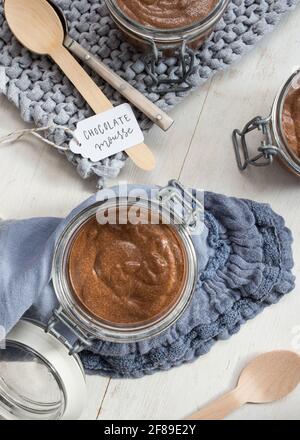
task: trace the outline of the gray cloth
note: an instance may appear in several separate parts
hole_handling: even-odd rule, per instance
[[[159,336],[139,343],[119,344],[97,341],[89,351],[85,351],[80,355],[87,372],[116,377],[139,377],[189,362],[208,352],[217,340],[228,338],[239,330],[241,325],[253,318],[266,307],[277,302],[294,288],[292,245],[291,232],[285,227],[283,219],[272,211],[268,205],[262,204],[247,200],[242,200],[211,193],[204,193],[206,231],[203,239],[194,239],[200,267],[196,289],[190,306],[176,324]],[[59,234],[70,219],[82,209],[95,202],[97,196],[93,196],[70,214],[66,219],[46,218],[4,222],[0,224],[0,324],[9,331],[24,314],[46,323],[57,303],[51,282],[51,266],[55,243]]]
[[[74,129],[77,122],[91,115],[91,110],[58,69],[47,57],[41,57],[32,54],[20,46],[12,36],[3,17],[3,1],[1,1],[0,12],[0,63],[6,70],[0,76],[0,90],[19,108],[23,119],[38,126],[45,126],[54,122]],[[71,37],[88,49],[163,109],[167,111],[184,99],[187,93],[170,93],[163,95],[147,92],[146,88],[149,81],[141,55],[126,42],[111,20],[103,0],[55,0],[65,13],[69,24]],[[238,60],[256,44],[267,32],[271,31],[285,13],[297,4],[297,0],[232,0],[226,13],[207,42],[196,53],[195,67],[191,79],[194,89],[204,83],[216,72],[224,69]],[[94,164],[88,160],[68,152],[67,157],[77,168],[78,173],[84,178],[94,175],[99,176],[99,188],[103,185],[103,177],[116,177],[123,166],[127,156],[122,153],[98,163]],[[178,65],[175,58],[160,61],[157,67],[157,73],[160,78],[178,78]],[[99,85],[103,85],[103,91],[114,104],[120,104],[122,100],[119,94],[97,77],[92,75]],[[142,128],[146,131],[152,123],[139,113],[138,118]],[[62,133],[55,131],[54,136],[56,143],[61,143],[66,139]],[[8,80],[7,85],[4,74]]]

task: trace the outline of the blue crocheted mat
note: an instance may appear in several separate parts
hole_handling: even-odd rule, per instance
[[[116,377],[138,377],[174,367],[193,360],[206,353],[217,340],[228,338],[238,331],[242,324],[254,317],[266,307],[277,302],[294,288],[292,245],[292,234],[285,226],[283,219],[272,211],[269,206],[246,200],[242,200],[211,193],[205,193],[205,232],[199,236],[192,236],[199,263],[199,274],[195,292],[191,304],[175,325],[157,337],[138,343],[120,344],[97,341],[90,350],[81,353],[84,366],[89,372]],[[58,306],[57,299],[50,279],[55,245],[57,239],[71,219],[84,209],[100,199],[95,195],[78,207],[65,219],[53,218],[39,218],[20,221],[0,222],[0,324],[8,333],[27,311],[28,317],[46,324]],[[139,187],[129,187],[137,194]],[[142,187],[150,193],[152,188]]]
[[[3,14],[3,0],[0,7],[0,65],[4,68],[0,77],[0,92],[4,93],[20,110],[23,119],[38,126],[47,126],[53,123],[67,126],[74,129],[77,122],[91,115],[91,110],[73,87],[48,57],[40,57],[29,52],[18,43],[9,30]],[[128,44],[112,22],[103,0],[54,0],[64,12],[68,21],[70,36],[96,55],[115,71],[166,111],[179,104],[189,93],[168,93],[164,95],[147,92],[147,86],[150,80],[141,54]],[[273,29],[285,13],[295,7],[299,0],[232,0],[224,16],[218,24],[213,34],[195,54],[195,65],[190,80],[194,89],[204,84],[213,74],[230,66],[256,45],[265,34]],[[98,163],[93,163],[69,152],[66,155],[76,168],[81,177],[86,178],[92,175],[99,176],[99,188],[104,184],[104,178],[116,177],[124,165],[127,155],[122,153]],[[181,74],[177,58],[169,58],[158,63],[156,70],[159,79],[171,78],[176,79]],[[115,105],[122,102],[120,95],[93,73],[92,76],[96,82],[103,87],[104,92]],[[151,126],[150,121],[139,113],[138,118],[142,128],[146,130]],[[56,131],[54,137],[55,143],[61,143],[66,139],[61,132]]]
[[[291,246],[292,242],[291,232],[284,226],[284,220],[272,211],[268,205],[223,196],[211,193],[205,193],[206,225],[209,231],[208,245],[212,251],[212,255],[200,275],[192,304],[181,319],[165,333],[156,338],[136,344],[122,345],[100,342],[94,346],[92,350],[81,355],[85,368],[91,372],[116,377],[138,377],[174,367],[194,360],[208,352],[216,341],[228,338],[239,331],[242,324],[253,318],[265,308],[277,302],[294,288],[294,277],[292,273],[293,259]]]

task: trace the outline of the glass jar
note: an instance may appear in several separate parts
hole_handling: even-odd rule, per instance
[[[116,343],[140,341],[157,335],[172,325],[183,313],[191,299],[197,277],[197,262],[194,247],[188,229],[182,223],[175,211],[171,218],[171,224],[184,251],[185,267],[187,268],[181,293],[172,307],[156,319],[144,323],[123,325],[110,323],[95,317],[76,300],[69,278],[68,269],[68,261],[71,247],[78,233],[84,225],[97,215],[104,216],[109,212],[124,211],[132,206],[158,216],[160,222],[166,225],[169,221],[169,210],[158,201],[138,200],[132,200],[126,197],[121,197],[111,201],[97,203],[76,216],[62,234],[58,242],[54,258],[53,282],[56,294],[66,316],[91,337]]]
[[[264,118],[259,116],[254,118],[248,122],[242,131],[238,129],[234,130],[233,135],[233,141],[238,167],[242,172],[250,165],[258,167],[263,167],[273,164],[274,158],[278,158],[285,165],[288,170],[298,176],[300,176],[300,157],[296,154],[294,149],[288,139],[284,122],[285,114],[285,107],[288,99],[295,91],[299,90],[299,98],[300,96],[300,69],[297,69],[288,79],[280,89],[274,101],[271,113],[268,117]],[[255,130],[261,131],[263,138],[256,154],[252,156],[249,150],[248,139],[248,135]]]
[[[157,88],[161,84],[168,84],[168,91],[183,91],[192,87],[187,81],[194,65],[194,50],[200,47],[203,42],[209,37],[218,21],[221,19],[229,3],[229,0],[219,0],[212,11],[205,18],[184,27],[163,29],[145,25],[134,20],[125,14],[118,4],[117,0],[105,0],[108,9],[113,20],[126,37],[130,43],[136,46],[146,54],[144,59],[147,70],[153,81],[152,90],[154,86],[158,92],[162,92]],[[179,60],[182,71],[182,76],[177,80],[159,80],[156,74],[156,66],[159,60],[161,51],[166,56],[177,56]],[[180,84],[187,83],[185,87]]]
[[[174,324],[184,312],[192,299],[198,277],[198,269],[196,253],[193,242],[193,233],[197,236],[202,233],[204,210],[202,202],[176,181],[172,181],[168,186],[156,192],[154,197],[144,198],[139,195],[132,197],[124,195],[99,201],[80,212],[68,223],[57,242],[53,262],[53,270],[52,279],[59,306],[54,312],[46,327],[33,321],[21,320],[9,334],[6,339],[6,349],[0,350],[0,419],[78,419],[84,407],[86,394],[85,375],[78,353],[92,345],[94,341],[99,340],[121,343],[137,342],[156,336]],[[181,243],[185,262],[184,281],[175,302],[157,317],[144,323],[132,324],[117,324],[109,323],[95,316],[79,302],[72,289],[68,271],[68,264],[72,243],[83,226],[92,218],[105,216],[109,213],[127,209],[134,205],[138,210],[153,214],[151,218],[158,219],[158,224],[167,224],[176,235],[177,240]]]

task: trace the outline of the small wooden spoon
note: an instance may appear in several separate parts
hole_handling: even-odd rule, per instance
[[[187,418],[189,420],[220,420],[247,403],[254,403],[258,404],[274,402],[283,398],[293,391],[300,382],[300,356],[295,353],[287,351],[274,351],[262,355],[255,359],[245,368],[240,377],[237,388],[218,399],[203,409],[196,412]]]
[[[64,29],[65,34],[64,41],[64,46],[74,55],[82,61],[114,88],[130,102],[150,119],[158,126],[166,132],[174,123],[173,119],[145,96],[142,93],[132,86],[93,54],[89,52],[76,41],[71,38],[68,32],[68,23],[65,15],[62,9],[52,0],[47,0],[56,11],[60,19]]]
[[[63,45],[64,39],[64,30],[60,19],[53,7],[45,0],[5,0],[4,6],[6,19],[12,31],[16,37],[25,47],[34,52],[43,55],[49,55],[55,61],[85,99],[95,113],[100,113],[113,107],[111,103],[70,53]],[[145,170],[152,170],[155,166],[155,159],[150,149],[144,143],[130,148],[126,151],[133,161],[141,168]]]

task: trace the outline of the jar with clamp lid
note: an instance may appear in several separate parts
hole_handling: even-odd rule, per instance
[[[278,158],[285,167],[289,171],[300,177],[300,69],[297,69],[287,80],[280,89],[274,101],[271,113],[268,117],[256,117],[246,124],[243,130],[234,129],[233,136],[233,141],[238,167],[242,171],[250,166],[261,167],[267,166],[272,164],[275,158]],[[256,152],[252,155],[249,148],[248,135],[255,130],[261,131],[262,135],[261,143]]]
[[[172,181],[167,187],[155,190],[149,197],[129,194],[102,199],[78,213],[66,226],[58,239],[53,259],[52,281],[59,305],[46,326],[23,318],[6,337],[6,345],[0,352],[0,417],[4,419],[51,420],[78,419],[84,407],[86,393],[85,374],[78,354],[98,340],[121,344],[136,342],[155,337],[176,323],[191,302],[199,274],[196,253],[192,236],[202,231],[204,210],[202,201],[176,181]]]

